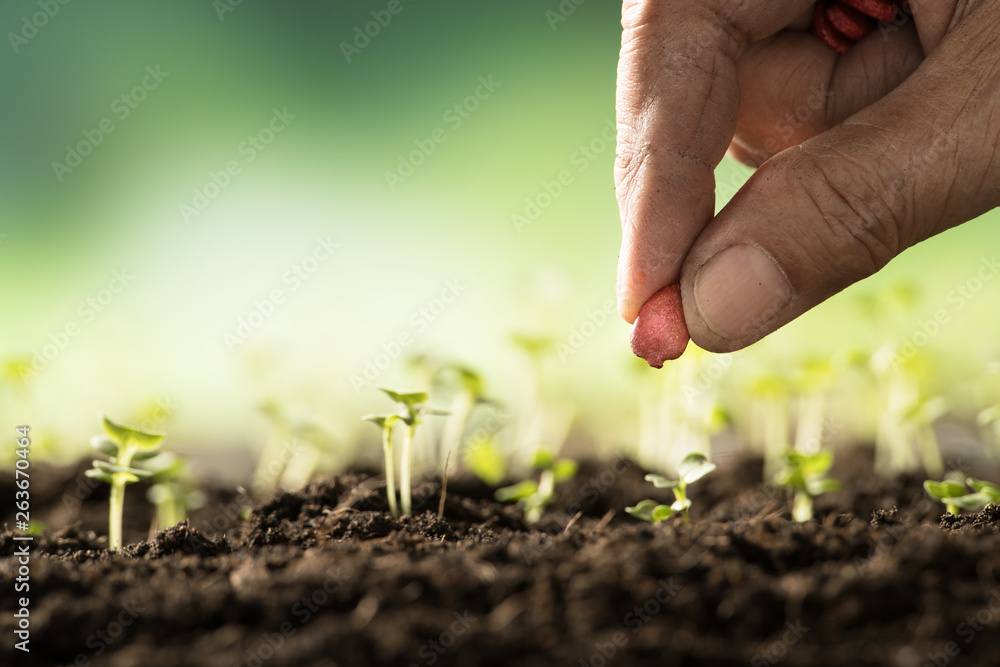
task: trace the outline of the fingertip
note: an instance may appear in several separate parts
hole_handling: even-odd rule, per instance
[[[712,352],[731,352],[746,347],[776,330],[785,320],[780,316],[786,312],[793,299],[791,283],[772,256],[757,244],[739,243],[720,250],[695,270],[693,276],[685,276],[684,292],[685,316],[691,338],[700,347]]]

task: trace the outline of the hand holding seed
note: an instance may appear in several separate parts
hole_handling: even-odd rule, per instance
[[[884,23],[887,0],[822,1],[820,8],[808,0],[625,0],[617,98],[618,148],[615,174],[623,231],[618,280],[618,305],[624,319],[637,324],[632,338],[635,351],[656,365],[683,349],[677,336],[646,335],[677,320],[701,348],[722,352],[747,347],[853,283],[875,273],[904,249],[1000,205],[1000,121],[1000,2],[946,0],[910,3]],[[759,169],[715,216],[715,168],[726,154]],[[679,284],[679,297],[656,301],[661,288]]]

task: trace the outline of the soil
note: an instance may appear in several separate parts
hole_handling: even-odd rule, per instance
[[[883,667],[997,666],[1000,657],[1000,509],[953,518],[924,495],[919,476],[882,479],[871,473],[870,449],[839,453],[836,472],[847,488],[817,501],[817,520],[800,525],[789,520],[785,491],[760,484],[760,461],[736,459],[693,487],[692,523],[676,517],[656,526],[637,522],[621,510],[643,498],[669,499],[643,480],[644,471],[626,459],[585,463],[577,477],[559,487],[560,501],[539,524],[527,527],[518,508],[493,502],[491,489],[470,478],[450,480],[443,519],[437,516],[441,485],[428,481],[415,488],[416,516],[392,520],[379,476],[364,472],[317,480],[299,493],[280,493],[248,512],[237,489],[212,491],[209,504],[185,523],[147,538],[150,517],[139,486],[128,491],[125,550],[115,555],[106,551],[106,489],[100,488],[75,503],[83,468],[32,467],[32,516],[53,528],[26,544],[0,533],[0,665],[300,666],[393,665],[527,666],[682,665],[875,665]],[[14,649],[17,600],[30,595],[30,654]],[[17,549],[30,544],[30,591],[14,594]],[[12,524],[13,479],[0,475],[0,514]]]

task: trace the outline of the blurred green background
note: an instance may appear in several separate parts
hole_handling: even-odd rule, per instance
[[[514,403],[529,371],[508,339],[512,330],[544,334],[569,346],[545,362],[549,391],[576,407],[576,429],[591,446],[617,447],[635,442],[637,400],[653,381],[638,374],[628,346],[629,326],[603,308],[612,299],[620,231],[612,177],[614,150],[607,127],[613,120],[620,5],[586,1],[556,24],[557,0],[492,3],[400,1],[397,15],[385,12],[390,2],[308,2],[52,3],[15,0],[0,8],[4,30],[0,184],[1,357],[8,361],[4,424],[27,423],[61,442],[60,457],[82,453],[102,411],[126,420],[156,404],[168,406],[170,440],[194,448],[259,449],[267,433],[256,406],[270,397],[316,417],[346,452],[359,437],[375,438],[357,417],[389,407],[373,386],[412,387],[405,357],[429,351],[482,369],[494,395]],[[937,360],[931,383],[954,398],[951,412],[963,418],[982,405],[981,369],[1000,358],[997,321],[1000,280],[988,280],[960,307],[954,294],[1000,246],[1000,226],[993,214],[908,251],[878,276],[839,296],[735,359],[720,380],[736,403],[749,377],[855,347],[870,351],[890,339],[910,340],[940,308],[949,316],[920,354]],[[918,294],[911,305],[876,316],[879,294],[904,281]],[[720,208],[750,171],[726,160],[719,172]],[[539,197],[564,169],[572,178],[554,198]],[[357,35],[380,16],[384,22],[367,41]],[[22,381],[16,363],[35,360],[35,371]]]

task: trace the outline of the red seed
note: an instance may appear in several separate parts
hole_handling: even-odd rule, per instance
[[[685,350],[689,340],[689,333],[685,323],[679,285],[675,284],[665,287],[656,293],[643,305],[635,322],[631,335],[631,345],[634,353],[645,360],[652,367],[661,369],[665,361],[679,358]]]
[[[844,3],[873,18],[880,21],[890,22],[894,20],[895,14],[895,9],[892,3],[888,0],[839,0]]]
[[[845,4],[835,3],[826,11],[825,16],[833,27],[849,39],[858,42],[875,28],[875,20]]]
[[[825,43],[832,48],[838,53],[842,54],[846,52],[853,42],[844,35],[834,28],[826,16],[826,7],[823,2],[816,2],[813,18],[812,28],[815,34]]]

